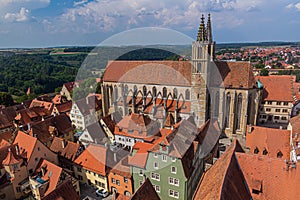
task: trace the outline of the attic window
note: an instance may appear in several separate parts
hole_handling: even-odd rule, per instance
[[[283,155],[281,151],[280,150],[277,154],[277,158],[282,158]]]
[[[254,154],[258,154],[259,153],[259,149],[256,147],[254,150]]]
[[[263,155],[267,155],[268,153],[269,152],[265,149],[264,148]]]

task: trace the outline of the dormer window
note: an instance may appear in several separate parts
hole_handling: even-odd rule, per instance
[[[280,150],[277,154],[277,158],[282,158],[283,156],[282,152]]]
[[[259,149],[256,147],[254,150],[254,154],[258,154],[259,153]]]
[[[268,153],[269,152],[265,149],[264,148],[263,155],[267,155]]]

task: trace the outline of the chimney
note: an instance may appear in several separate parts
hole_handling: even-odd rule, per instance
[[[15,146],[16,154],[17,155],[19,155],[19,149],[18,145]]]
[[[172,130],[174,130],[174,126],[172,124],[171,129]]]
[[[114,162],[117,162],[117,155],[115,151],[114,154]]]
[[[144,173],[143,175],[143,183],[145,183],[146,179],[146,175]]]
[[[46,171],[44,166],[42,166],[41,169],[42,176],[45,176]]]
[[[252,132],[252,128],[253,128],[251,124],[249,124],[248,127],[248,133],[250,134]]]
[[[64,149],[66,144],[65,143],[64,138],[62,141],[62,148]]]
[[[278,128],[281,130],[284,128],[281,126]]]
[[[29,131],[31,127],[29,122],[28,124],[27,122],[27,127],[28,131]]]

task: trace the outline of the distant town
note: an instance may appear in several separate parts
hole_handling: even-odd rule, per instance
[[[109,54],[112,59],[118,51],[110,47],[105,47],[107,61],[94,59],[99,55],[92,47],[66,47],[31,49],[0,49],[0,199],[86,200],[101,199],[124,200],[197,200],[234,199],[238,200],[283,199],[298,199],[300,170],[298,166],[300,153],[300,43],[225,44],[217,45],[213,37],[212,22],[209,14],[202,16],[198,31],[192,44],[187,46],[167,46],[164,51],[156,51],[153,46],[147,50],[133,51],[114,60],[109,60]],[[94,63],[86,62],[90,55]],[[178,54],[171,53],[176,47]]]

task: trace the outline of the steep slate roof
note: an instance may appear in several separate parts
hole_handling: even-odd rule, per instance
[[[192,66],[190,62],[184,61],[110,61],[107,66],[104,74],[103,81],[106,82],[115,82],[136,83],[153,84],[170,85],[187,86],[191,85],[191,74]],[[172,79],[166,78],[167,77],[172,77]]]
[[[264,86],[263,95],[263,100],[268,101],[276,101],[293,102],[293,92],[292,87],[294,80],[293,76],[287,75],[270,75],[268,76],[260,76],[260,82],[262,82]]]
[[[258,155],[262,155],[264,150],[265,148],[269,154],[266,154],[270,157],[277,158],[277,154],[279,151],[283,154],[282,159],[286,159],[289,160],[290,158],[290,131],[288,130],[283,130],[263,127],[255,126],[251,126],[253,127],[248,126],[247,128],[246,137],[246,146],[250,148],[251,153],[254,154],[254,151],[257,147],[259,151]],[[250,130],[251,128],[251,132],[249,132]]]
[[[160,200],[159,196],[158,195],[153,187],[153,186],[148,177],[145,181],[136,191],[129,199],[132,200]]]
[[[238,161],[235,156],[235,152],[244,152],[237,140],[236,139],[221,157],[209,170],[205,172],[201,179],[193,197],[194,200],[199,200],[197,199],[206,200],[229,199],[234,200],[251,199],[251,195],[249,191],[242,172],[239,167]]]
[[[243,173],[250,190],[261,190],[260,194],[251,193],[254,200],[263,200],[267,199],[278,200],[283,200],[298,199],[299,195],[300,179],[299,180],[300,174],[299,166],[295,163],[293,169],[293,164],[286,164],[282,159],[272,158],[266,157],[268,156],[253,155],[241,153],[236,153],[236,157]]]
[[[63,157],[64,157],[72,161],[75,160],[76,156],[80,146],[81,145],[73,142],[67,141],[66,141],[62,138],[54,137],[54,138],[50,147],[50,148],[53,152],[58,153]],[[64,146],[63,148],[63,144],[64,142]]]
[[[46,200],[80,200],[80,198],[76,191],[75,190],[72,184],[71,180],[66,180],[62,183],[56,188],[46,196],[45,196],[41,199]]]
[[[217,67],[212,67],[212,73],[211,71],[212,76],[211,80],[214,82],[213,84],[220,86],[222,83],[225,88],[244,88],[249,89],[255,87],[255,79],[252,71],[251,64],[248,62],[232,62],[216,61],[218,62],[214,62],[216,66]],[[223,83],[219,82],[222,81]]]
[[[78,100],[74,102],[77,106],[82,114],[84,115],[88,115],[93,110],[97,111],[102,108],[101,102],[94,96],[92,96],[88,98],[83,98]]]
[[[98,122],[96,122],[92,124],[87,127],[86,126],[86,130],[94,141],[94,142],[98,144],[106,142],[102,139],[107,138],[108,138],[105,132]]]

